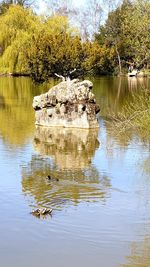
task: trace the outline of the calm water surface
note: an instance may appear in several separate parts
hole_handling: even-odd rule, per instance
[[[150,267],[150,145],[148,141],[143,141],[135,134],[131,136],[116,136],[109,129],[105,121],[109,111],[115,112],[119,110],[127,96],[132,102],[132,94],[150,87],[150,80],[105,77],[94,79],[94,91],[97,101],[101,105],[100,129],[90,131],[86,130],[44,129],[34,127],[34,112],[32,108],[33,96],[45,92],[47,88],[34,86],[29,78],[0,78],[0,267],[48,266],[95,267],[138,267]],[[36,207],[53,207],[52,216],[38,219],[29,213]],[[45,177],[49,174],[60,179],[49,183]]]

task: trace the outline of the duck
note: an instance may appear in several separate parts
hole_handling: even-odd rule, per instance
[[[32,210],[31,214],[38,217],[50,214],[52,213],[52,209],[47,208],[39,209],[39,208],[35,210]]]
[[[47,179],[50,181],[57,181],[58,183],[59,179],[57,178],[53,178],[49,175],[48,174]]]

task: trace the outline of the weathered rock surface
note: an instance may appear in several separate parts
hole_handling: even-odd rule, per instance
[[[84,128],[94,128],[99,126],[97,120],[96,115],[100,110],[99,106],[96,104],[95,95],[91,92],[93,85],[91,81],[85,80],[81,82],[77,79],[70,81],[64,81],[53,87],[46,93],[39,96],[34,97],[33,104],[33,108],[35,109],[36,125],[51,126],[73,127]]]

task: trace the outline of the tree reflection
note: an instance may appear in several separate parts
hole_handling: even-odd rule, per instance
[[[143,168],[144,172],[148,175],[150,175],[150,156],[148,156],[144,162],[143,164]],[[140,165],[140,167],[141,167],[141,166]]]
[[[150,265],[150,236],[148,236],[141,242],[133,242],[130,247],[131,249],[131,255],[127,257],[127,259],[128,263],[120,266],[125,267],[149,267]]]
[[[10,144],[17,145],[23,143],[27,137],[28,138],[33,130],[33,114],[31,105],[33,96],[32,85],[31,80],[26,78],[26,79],[1,78],[0,81],[0,132],[6,142]]]
[[[133,95],[138,93],[142,90],[148,89],[150,83],[148,78],[138,77],[139,78],[131,77],[109,77],[105,76],[107,77],[98,77],[93,79],[93,84],[94,84],[93,88],[97,103],[100,105],[101,109],[101,114],[100,112],[101,117],[108,119],[113,117],[111,116],[117,114],[118,114],[126,103],[127,101],[132,103],[133,99]]]
[[[109,177],[106,175],[100,175],[95,167],[91,162],[97,148],[99,147],[98,134],[98,130],[92,130],[68,129],[60,128],[56,130],[56,128],[51,128],[37,127],[35,134],[34,145],[35,149],[40,155],[33,155],[30,163],[26,167],[22,168],[22,187],[25,194],[34,197],[35,203],[33,206],[40,206],[45,207],[54,206],[54,208],[61,208],[66,204],[72,203],[75,205],[82,201],[89,202],[99,201],[100,200],[104,203],[109,194],[109,189],[111,186]],[[57,181],[49,181],[45,178],[50,174],[52,177],[60,179]],[[51,157],[44,157],[49,156]]]
[[[48,84],[46,88],[42,87],[38,87],[33,84],[31,79],[26,77],[15,78],[9,77],[1,77],[0,80],[0,133],[3,138],[7,144],[14,145],[21,145],[25,143],[32,135],[34,131],[34,111],[32,107],[33,96],[40,94],[48,88],[53,85],[54,82],[52,80],[52,85]]]

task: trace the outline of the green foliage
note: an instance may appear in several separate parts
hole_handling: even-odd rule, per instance
[[[65,75],[71,70],[75,68],[79,70],[81,75],[87,73],[97,74],[101,74],[127,71],[130,64],[140,68],[147,68],[150,63],[150,41],[149,43],[150,31],[149,21],[150,15],[150,2],[147,0],[138,0],[132,1],[128,0],[124,0],[121,6],[109,13],[105,25],[101,26],[99,32],[95,37],[95,42],[87,41],[83,42],[80,37],[77,29],[70,27],[69,22],[67,17],[56,14],[49,17],[42,17],[34,14],[32,10],[25,7],[30,1],[22,0],[24,1],[16,1],[18,4],[12,4],[12,1],[3,1],[0,6],[0,73],[30,73],[35,81],[45,81],[56,73]]]
[[[105,68],[107,51],[99,46],[97,43],[85,42],[81,41],[78,31],[70,26],[67,17],[58,15],[54,15],[48,18],[40,17],[34,14],[30,9],[26,9],[18,5],[10,5],[6,13],[0,16],[0,22],[1,26],[0,31],[0,45],[1,49],[0,64],[0,72],[7,73],[9,72],[28,73],[32,75],[33,79],[39,82],[47,80],[50,76],[54,76],[55,73],[66,75],[71,70],[75,68],[80,71],[81,75],[87,72],[99,73],[99,69],[102,73]]]
[[[128,46],[130,49],[129,51],[133,61],[135,62],[137,67],[142,67],[145,65],[143,64],[148,64],[150,60],[150,52],[149,54],[150,48],[150,44],[149,40],[150,36],[150,28],[149,24],[150,14],[150,2],[147,0],[136,0],[135,3],[130,10],[128,9],[125,15],[124,20],[124,32],[126,33]]]
[[[5,14],[3,13],[7,12],[7,9],[8,11],[10,4],[11,6],[12,2],[11,0],[9,1],[2,1],[0,4],[0,15]]]
[[[127,69],[131,63],[138,68],[141,68],[149,64],[150,58],[150,41],[149,43],[150,33],[149,19],[150,17],[150,2],[147,0],[136,0],[134,1],[124,0],[121,6],[120,6],[115,10],[109,13],[109,15],[104,26],[100,27],[99,34],[96,34],[96,39],[101,46],[104,45],[108,47],[109,49],[114,48],[114,55],[113,59],[114,65],[114,69],[118,64],[121,72],[122,67]]]
[[[81,43],[80,39],[69,27],[68,21],[67,21],[66,17],[54,16],[44,22],[41,29],[37,33],[32,36],[32,38],[28,44],[26,50],[26,56],[28,61],[29,71],[32,75],[32,76],[36,81],[40,81],[45,80],[56,72],[56,73],[63,74],[71,69],[77,68],[80,60],[81,50]]]
[[[8,10],[7,12],[0,16],[0,45],[2,52],[2,54],[0,58],[0,72],[26,72],[27,70],[27,62],[25,54],[26,46],[27,41],[30,39],[34,32],[38,31],[38,25],[39,19],[33,14],[31,10],[22,8],[21,6],[17,5],[11,5]]]
[[[75,68],[82,74],[89,72],[94,72],[98,71],[103,64],[102,57],[104,57],[104,52],[97,43],[82,42],[78,33],[77,30],[70,28],[68,21],[65,16],[56,15],[51,17],[43,23],[42,28],[37,34],[33,36],[32,40],[27,49],[27,55],[29,66],[29,71],[34,79],[34,80],[39,81],[43,81],[48,79],[48,77],[52,76],[56,73],[63,75],[65,75],[71,70]]]

